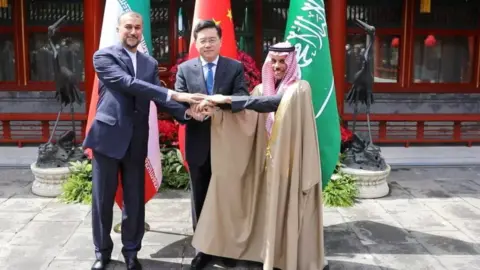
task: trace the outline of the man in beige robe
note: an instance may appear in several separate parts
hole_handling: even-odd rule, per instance
[[[294,48],[289,43],[281,43],[272,47],[262,70],[262,83],[254,89],[253,95],[249,97],[211,96],[208,101],[215,104],[231,103],[233,113],[221,110],[212,113],[211,138],[211,153],[212,177],[203,209],[192,242],[193,246],[200,251],[210,255],[264,263],[264,269],[278,268],[284,270],[320,270],[324,268],[324,263],[320,158],[309,82],[300,80]],[[199,106],[199,111],[209,108]]]

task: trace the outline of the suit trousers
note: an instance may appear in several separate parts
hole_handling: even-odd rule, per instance
[[[203,164],[195,164],[189,165],[190,181],[191,194],[192,214],[192,218],[193,230],[196,230],[196,225],[199,219],[208,190],[209,185],[212,174],[211,170],[210,153]]]
[[[115,159],[94,151],[92,163],[93,170],[92,213],[92,226],[95,251],[97,259],[110,258],[113,247],[113,243],[110,235],[112,227],[113,209],[119,176],[121,172],[121,182],[123,189],[123,205],[122,214],[121,237],[123,245],[122,252],[125,258],[129,258],[134,257],[141,248],[141,244],[144,234],[145,210],[144,198],[145,194],[145,160],[147,153],[147,142],[133,138],[125,155],[121,160]]]

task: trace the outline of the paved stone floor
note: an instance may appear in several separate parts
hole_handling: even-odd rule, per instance
[[[384,198],[373,200],[361,200],[353,208],[341,209],[326,208],[324,215],[326,253],[331,269],[383,269],[387,270],[400,269],[416,270],[427,269],[437,270],[480,269],[480,168],[419,168],[393,171],[390,177],[391,194]],[[90,225],[91,219],[89,206],[64,204],[55,199],[38,198],[30,193],[32,177],[28,169],[0,169],[0,270],[89,269],[94,258]],[[162,193],[147,204],[146,218],[152,229],[146,233],[139,256],[145,269],[187,269],[194,253],[191,247],[190,204],[187,193],[179,192]],[[109,269],[125,269],[120,252],[120,234],[112,233],[115,244],[114,259],[118,260]],[[262,269],[244,265],[235,269]],[[120,214],[116,209],[114,221],[119,222]],[[219,264],[210,268],[222,268]]]

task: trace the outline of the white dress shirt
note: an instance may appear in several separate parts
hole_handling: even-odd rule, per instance
[[[127,52],[131,59],[133,65],[135,76],[136,78],[137,66],[137,50],[136,52],[132,52],[126,49],[124,50]],[[168,90],[167,98],[166,102],[170,101],[172,93],[170,92],[173,90]]]
[[[126,53],[127,52],[131,59],[133,65],[135,77],[136,77],[137,67],[137,52],[132,52],[128,50],[125,49]]]
[[[127,52],[131,59],[133,65],[135,76],[136,78],[137,66],[137,51],[133,52],[130,51],[126,49],[124,50]],[[173,90],[168,89],[167,100],[166,100],[167,102],[171,100],[171,98]],[[184,118],[187,119],[191,119],[191,117],[185,111]]]
[[[204,76],[205,82],[207,79],[208,70],[208,66],[207,64],[209,63],[200,56],[200,60],[202,65]],[[215,79],[216,69],[218,64],[219,56],[217,56],[215,60],[211,62],[215,65],[212,68],[213,77],[214,79],[213,83],[215,84]]]

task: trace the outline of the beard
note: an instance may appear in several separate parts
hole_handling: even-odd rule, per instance
[[[126,48],[133,49],[137,47],[140,43],[140,40],[138,39],[137,38],[136,42],[128,42],[127,38],[126,40],[125,38],[122,43],[123,43],[123,44]]]
[[[275,89],[277,89],[282,81],[284,79],[282,78],[280,79],[274,78],[274,83]]]
[[[274,79],[276,81],[282,81],[285,76],[285,72],[282,72],[284,73],[280,73],[279,75],[274,74]],[[281,71],[279,70],[274,70],[274,73],[277,71]]]

